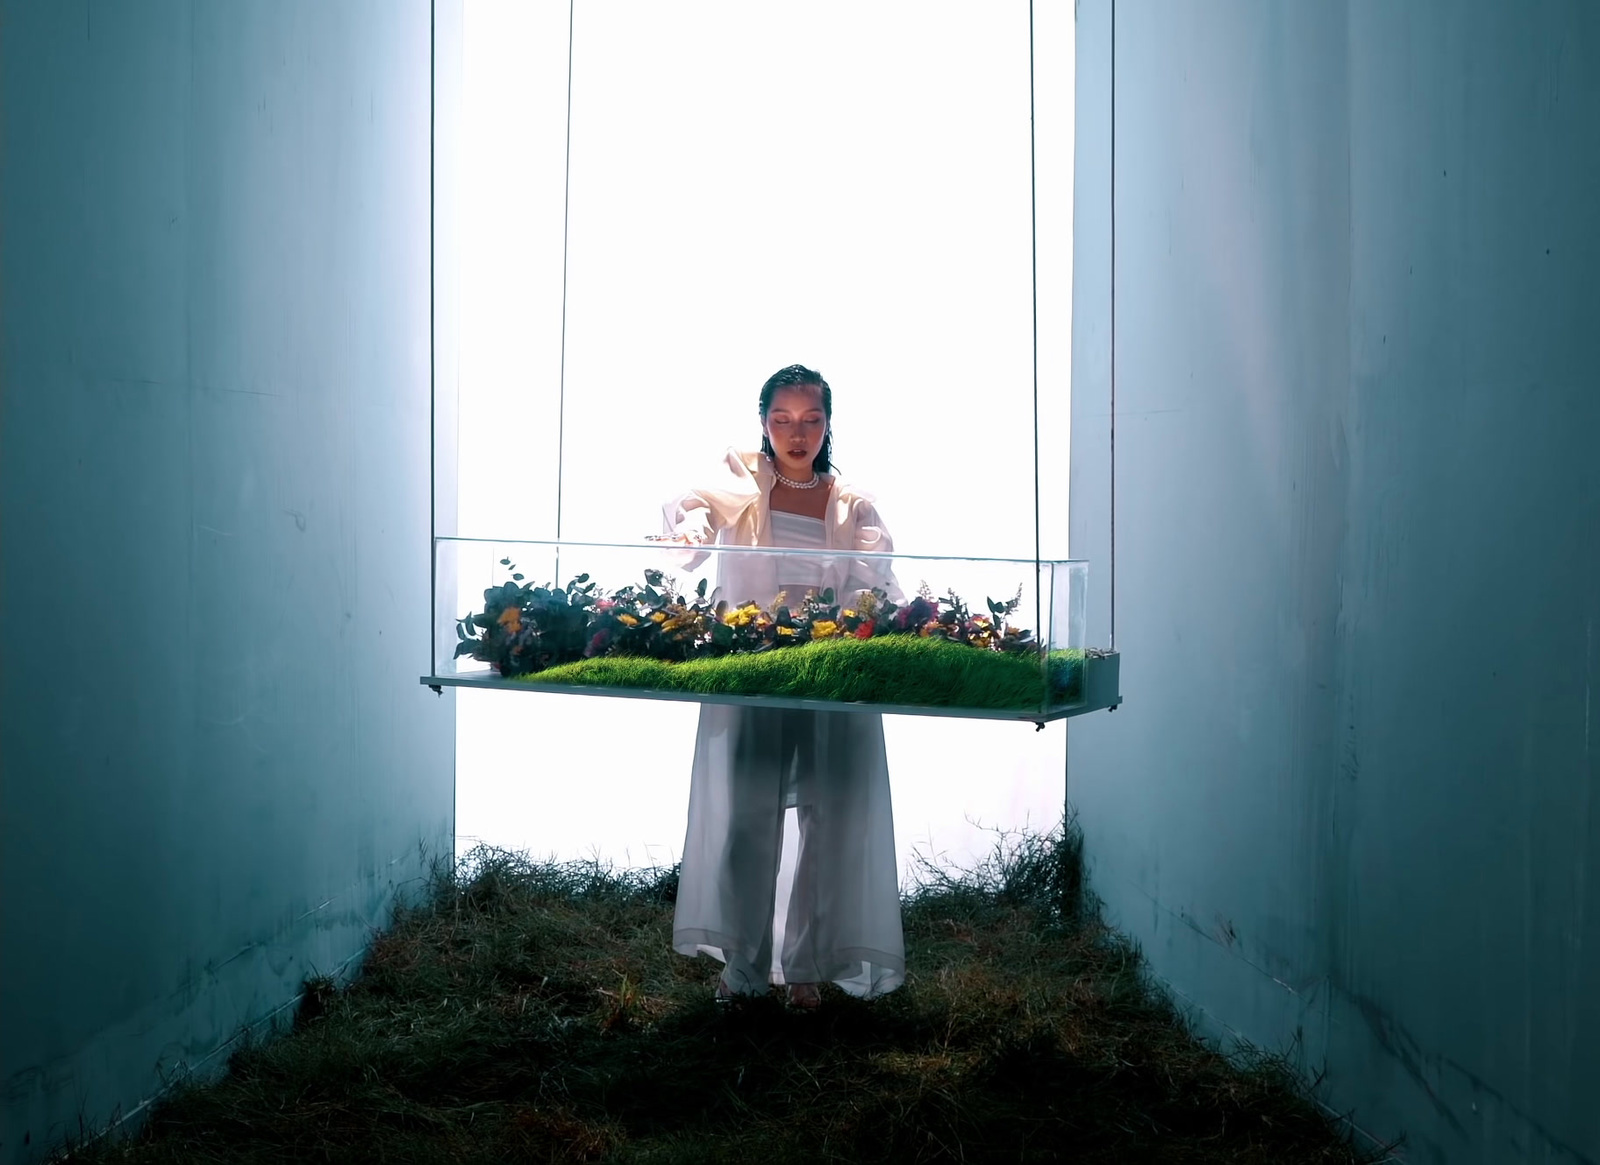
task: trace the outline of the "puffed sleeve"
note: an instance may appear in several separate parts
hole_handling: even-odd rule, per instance
[[[874,504],[869,499],[859,498],[855,507],[855,549],[863,552],[893,554],[893,540]],[[894,573],[892,561],[883,559],[857,559],[852,562],[851,575],[852,588],[864,590],[878,587],[884,590],[892,602],[900,605],[906,600]]]
[[[668,536],[686,535],[693,541],[708,543],[716,541],[718,533],[735,527],[744,513],[761,498],[759,486],[738,451],[729,448],[723,463],[724,473],[716,483],[707,483],[672,498],[663,505],[663,532]]]
[[[696,542],[707,543],[714,541],[716,530],[713,510],[710,502],[698,492],[691,490],[667,501],[663,506],[663,533],[671,537],[686,535]]]
[[[761,496],[758,484],[735,450],[730,449],[723,463],[728,475],[719,483],[702,485],[678,495],[663,504],[663,532],[669,537],[687,536],[693,542],[705,544],[744,540],[734,534],[750,507],[758,502]],[[686,569],[697,569],[711,554],[707,551],[684,551],[683,563]]]
[[[711,543],[715,541],[714,511],[709,501],[698,492],[690,490],[663,504],[663,534],[669,537],[687,536],[696,543]],[[711,552],[686,550],[670,551],[669,558],[683,570],[697,570],[706,560]]]

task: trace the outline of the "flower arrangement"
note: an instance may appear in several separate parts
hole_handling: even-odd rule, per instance
[[[766,608],[752,601],[737,605],[707,600],[705,579],[686,595],[661,570],[645,570],[643,586],[630,585],[603,596],[587,574],[578,575],[566,587],[529,585],[509,559],[501,559],[512,579],[484,591],[484,610],[458,619],[456,657],[467,656],[492,665],[505,677],[532,674],[560,664],[615,654],[679,662],[740,653],[760,653],[832,638],[869,639],[889,635],[940,638],[983,650],[1013,654],[1037,653],[1040,648],[1031,631],[1013,626],[1008,620],[1021,603],[1021,589],[1006,603],[988,599],[988,614],[973,615],[953,590],[937,599],[924,582],[915,598],[904,604],[893,603],[881,588],[858,592],[848,606],[839,602],[832,589],[808,593],[795,605],[781,592]]]

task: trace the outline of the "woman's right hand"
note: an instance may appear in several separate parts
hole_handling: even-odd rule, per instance
[[[658,542],[669,542],[687,545],[693,545],[704,544],[704,539],[698,536],[685,533],[669,535],[646,535],[646,540]]]

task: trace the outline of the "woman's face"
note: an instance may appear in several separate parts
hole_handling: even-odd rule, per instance
[[[828,422],[822,407],[820,386],[812,385],[781,387],[774,392],[765,421],[765,430],[774,451],[779,470],[784,475],[803,481],[810,478],[814,461],[828,433]]]

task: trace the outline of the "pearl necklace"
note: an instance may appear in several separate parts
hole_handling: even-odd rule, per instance
[[[772,462],[775,476],[778,482],[792,489],[807,490],[815,488],[820,482],[820,476],[814,470],[812,480],[802,483],[788,478],[778,471],[775,460],[768,458]]]

